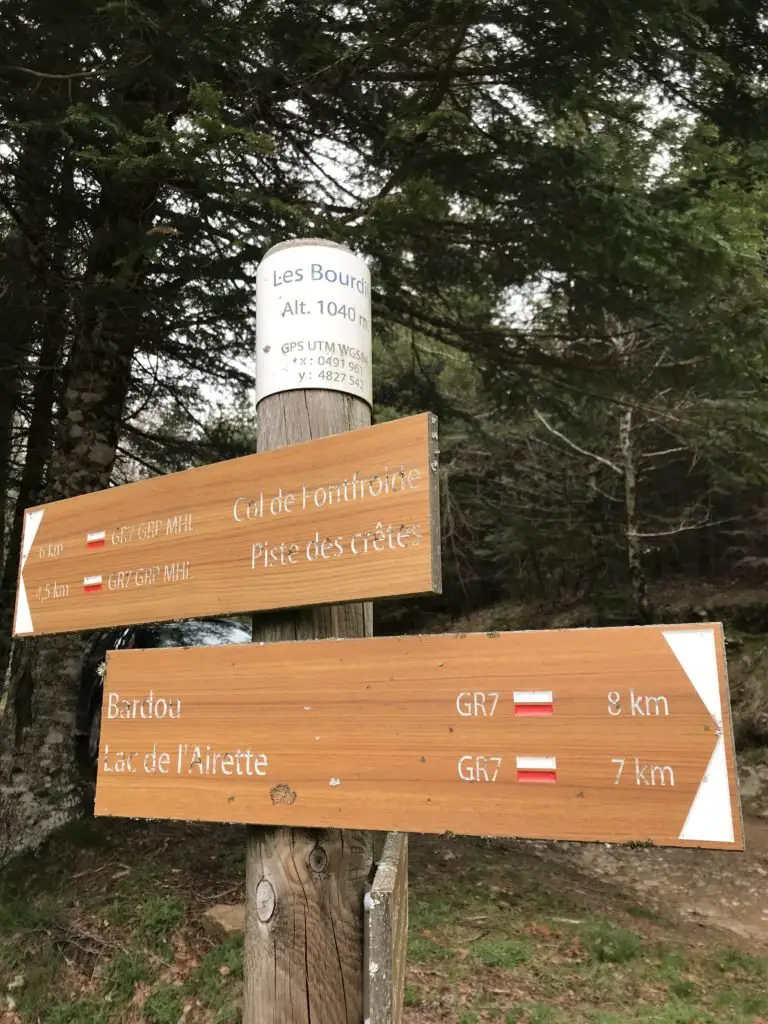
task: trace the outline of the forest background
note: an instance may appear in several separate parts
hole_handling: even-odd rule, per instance
[[[0,681],[0,860],[46,835],[76,811],[78,786],[70,746],[84,636],[23,643],[9,660],[22,514],[29,505],[248,453],[254,448],[252,357],[256,265],[270,244],[308,234],[346,243],[369,258],[374,282],[375,420],[430,410],[440,415],[444,593],[440,598],[377,605],[377,631],[613,624],[697,618],[726,619],[730,648],[742,665],[732,681],[741,748],[768,744],[766,533],[768,325],[768,21],[759,0],[549,0],[374,0],[348,5],[315,0],[68,0],[2,0],[0,27]]]

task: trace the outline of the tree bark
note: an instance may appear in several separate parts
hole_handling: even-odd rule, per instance
[[[55,500],[108,487],[117,447],[123,410],[131,380],[131,364],[139,333],[139,324],[125,312],[126,296],[136,284],[142,257],[141,239],[153,220],[157,190],[114,185],[104,195],[91,245],[84,286],[79,297],[79,329],[70,352],[53,456],[47,477],[44,500]],[[31,640],[16,643],[4,708],[0,714],[0,863],[40,842],[81,811],[82,797],[74,750],[75,713],[86,635],[74,634]]]
[[[65,328],[68,298],[68,282],[65,264],[74,220],[73,183],[74,173],[71,160],[64,158],[59,196],[63,200],[57,220],[50,257],[46,266],[41,292],[38,332],[40,341],[33,378],[31,404],[23,467],[16,496],[0,583],[0,700],[3,692],[5,676],[10,657],[12,624],[15,601],[24,510],[39,501],[43,486],[46,468],[50,459],[54,429],[53,420],[59,362],[65,349]]]
[[[336,830],[307,830],[251,827],[248,831],[246,870],[247,905],[246,914],[244,1024],[358,1024],[362,1021],[363,917],[364,888],[373,867],[373,834]],[[263,451],[370,425],[370,410],[363,401],[336,392],[295,391],[266,397],[258,407],[258,450]],[[323,607],[282,615],[254,616],[253,640],[298,640],[322,637],[363,636],[372,634],[372,605],[368,603]]]
[[[44,335],[34,379],[30,425],[27,437],[27,449],[9,535],[5,561],[0,582],[0,700],[3,693],[5,676],[11,653],[11,638],[22,534],[24,510],[38,502],[43,485],[45,470],[50,457],[53,430],[52,423],[56,381],[55,362],[61,348],[62,338],[53,330]]]
[[[20,345],[14,345],[0,336],[0,344],[3,354],[2,364],[0,364],[0,570],[5,570],[9,556],[7,540],[8,522],[12,520],[11,510],[13,489],[12,482],[12,438],[15,420],[19,407],[23,357]],[[0,305],[0,320],[4,317],[7,311]]]
[[[0,491],[2,506],[0,513],[0,565],[4,566],[7,523],[12,493],[11,440],[26,377],[26,361],[33,348],[39,309],[44,305],[48,227],[55,184],[55,162],[59,154],[48,135],[30,129],[26,135],[14,177],[13,199],[6,207],[9,217],[0,255],[2,286],[0,290]]]

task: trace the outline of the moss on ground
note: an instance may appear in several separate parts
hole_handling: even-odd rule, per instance
[[[414,837],[411,843],[411,880],[409,966],[405,996],[406,1020],[416,1024],[508,1024],[757,1024],[768,1017],[768,958],[760,951],[724,941],[722,934],[700,929],[693,935],[652,910],[591,886],[590,878],[546,870],[546,862],[492,842]],[[242,937],[216,941],[201,926],[203,912],[213,903],[242,899],[245,836],[240,828],[99,821],[57,836],[38,856],[26,858],[0,873],[0,1019],[5,1024],[154,1024],[236,1024],[241,1019]]]

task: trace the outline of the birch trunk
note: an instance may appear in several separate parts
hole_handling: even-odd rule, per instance
[[[647,580],[644,570],[642,558],[642,546],[639,530],[637,502],[638,480],[638,472],[634,447],[632,410],[629,409],[622,414],[620,421],[620,447],[622,462],[624,485],[628,570],[635,607],[642,623],[653,623],[653,611],[649,597]]]

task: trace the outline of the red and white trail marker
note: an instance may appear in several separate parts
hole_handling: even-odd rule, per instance
[[[89,576],[85,576],[83,582],[83,589],[86,594],[97,593],[102,590],[103,580],[101,575],[91,575]]]
[[[557,763],[555,757],[536,757],[518,756],[516,760],[517,779],[518,783],[555,783],[557,779]]]
[[[517,717],[545,717],[554,714],[554,696],[552,691],[513,691],[514,712]]]
[[[87,533],[86,540],[86,545],[89,550],[101,548],[105,546],[106,540],[106,535],[105,531],[95,531]]]

